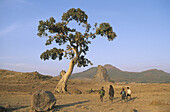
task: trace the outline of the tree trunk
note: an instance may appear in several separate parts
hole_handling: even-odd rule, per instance
[[[74,62],[75,61],[71,60],[68,71],[64,74],[58,83],[54,91],[54,92],[61,93],[68,93],[67,90],[67,82],[69,78],[72,73],[74,66]]]

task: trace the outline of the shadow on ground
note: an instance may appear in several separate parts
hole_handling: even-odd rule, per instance
[[[85,100],[87,101],[83,101],[72,103],[62,105],[58,105],[54,107],[53,111],[59,111],[57,110],[61,109],[65,107],[74,106],[78,104],[82,104],[90,101],[91,100]]]
[[[113,100],[115,100],[119,98],[120,97],[114,97]]]
[[[128,100],[125,101],[128,102],[132,101],[132,102],[136,99],[138,98],[136,97],[134,97]],[[120,99],[115,102],[113,103],[117,103],[123,100],[121,99]],[[119,97],[116,97],[117,100]]]
[[[30,106],[21,106],[21,107],[9,108],[7,108],[7,112],[15,111],[21,109],[29,107]]]
[[[127,101],[127,102],[132,101],[132,102],[136,99],[138,98],[136,97],[134,97],[128,100]]]

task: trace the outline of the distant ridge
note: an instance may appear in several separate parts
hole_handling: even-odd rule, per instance
[[[116,82],[135,82],[152,83],[164,83],[169,82],[170,84],[170,74],[163,71],[162,70],[152,69],[140,72],[131,72],[123,71],[109,64],[107,64],[103,66],[107,69],[108,76],[109,75],[112,81],[113,79]],[[92,79],[96,73],[97,67],[93,67],[85,71],[78,73],[72,74],[71,77],[73,79]]]
[[[116,82],[132,82],[149,83],[170,83],[170,73],[167,73],[161,70],[153,69],[148,70],[140,72],[131,72],[123,71],[111,65],[107,64],[103,66],[105,67],[110,78]],[[0,81],[3,80],[15,80],[22,81],[20,80],[29,81],[44,80],[48,80],[54,78],[51,76],[47,75],[43,75],[35,71],[36,72],[29,72],[25,73],[8,70],[0,69]],[[90,80],[93,78],[97,71],[97,67],[93,67],[85,71],[78,73],[72,74],[70,78],[73,79]]]
[[[34,72],[25,72],[27,73],[13,71],[9,70],[0,69],[0,80],[16,81],[24,81],[22,80],[27,81],[31,82],[29,81],[43,80],[47,80],[52,78],[52,76],[44,75],[41,74],[36,71]]]

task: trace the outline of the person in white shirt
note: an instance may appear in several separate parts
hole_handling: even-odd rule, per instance
[[[131,100],[131,91],[129,87],[127,87],[127,101],[129,96]]]

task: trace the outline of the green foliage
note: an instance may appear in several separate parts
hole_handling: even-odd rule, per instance
[[[113,30],[109,23],[101,23],[99,27],[99,28],[96,29],[96,34],[103,36],[107,36],[107,37],[109,41],[113,40],[116,36],[115,32],[113,32]]]
[[[54,48],[50,50],[47,50],[43,53],[41,54],[40,58],[46,60],[48,60],[50,58],[54,60],[57,58],[59,58],[59,60],[62,60],[63,52],[65,50],[61,49]]]
[[[83,67],[81,66],[85,67],[89,65],[88,64],[94,65],[91,63],[92,62],[87,59],[82,55],[83,56],[80,56],[79,60],[76,62],[78,63],[77,66],[79,67]]]
[[[46,50],[45,52],[41,54],[40,58],[44,60],[49,60],[50,58],[54,60],[58,58],[60,60],[64,59],[63,58],[63,57],[71,60],[74,59],[74,64],[77,64],[78,67],[84,67],[89,65],[87,64],[92,64],[90,60],[86,59],[85,56],[87,52],[89,49],[88,45],[91,44],[91,40],[89,39],[95,39],[96,37],[96,35],[106,36],[110,42],[112,40],[116,37],[116,35],[109,23],[101,23],[98,28],[96,22],[93,29],[93,31],[91,31],[92,26],[87,22],[88,17],[85,13],[85,12],[78,8],[78,9],[71,8],[73,9],[69,9],[65,14],[64,12],[61,20],[63,21],[61,22],[56,22],[56,20],[52,17],[51,17],[45,21],[41,20],[42,21],[39,21],[38,31],[37,35],[40,37],[47,37],[47,39],[45,45],[50,45],[54,42],[53,41],[58,44],[58,47],[62,45],[66,45],[67,46],[66,49],[62,49],[54,48],[50,50]],[[81,25],[82,23],[82,27],[85,27],[85,31],[84,33],[80,32],[73,28],[74,29],[69,28],[68,25],[73,19],[75,21],[79,24],[77,25]],[[95,33],[94,31],[95,29]]]
[[[78,24],[79,22],[79,26],[81,23],[87,24],[87,21],[88,17],[85,13],[85,12],[78,8],[79,9],[76,9],[72,8],[68,10],[67,13],[63,13],[62,19],[63,21],[68,22],[72,20],[75,20]]]

